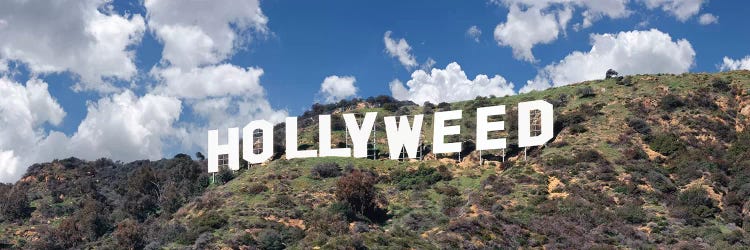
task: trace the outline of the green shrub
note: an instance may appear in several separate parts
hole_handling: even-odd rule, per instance
[[[667,177],[660,173],[656,171],[651,171],[646,174],[647,181],[654,189],[666,194],[670,194],[676,191],[678,189],[673,182]]]
[[[578,124],[576,124],[570,127],[570,132],[573,134],[579,134],[587,132],[588,130],[585,126]]]
[[[684,145],[680,138],[672,134],[661,134],[657,135],[654,135],[647,138],[648,143],[651,149],[660,153],[663,155],[668,156],[684,148]]]
[[[258,194],[259,194],[268,190],[267,186],[263,184],[259,183],[252,183],[246,189],[248,193],[253,195]]]
[[[403,170],[397,170],[391,173],[391,180],[400,190],[404,190],[416,188],[420,188],[421,189],[426,188],[438,182],[448,178],[445,174],[446,172],[441,173],[438,169],[422,165],[418,167],[418,169],[413,171]]]
[[[587,87],[582,87],[577,89],[576,91],[579,97],[583,98],[587,98],[596,96],[596,94],[593,89],[589,86],[585,86]]]
[[[632,118],[634,119],[629,119],[627,120],[628,126],[635,130],[638,133],[646,135],[651,133],[651,129],[647,122],[642,119],[636,118]]]
[[[711,86],[715,89],[721,92],[729,92],[731,89],[729,81],[719,77],[713,77],[711,80]]]
[[[216,212],[210,212],[198,217],[191,222],[192,226],[191,230],[200,232],[200,233],[211,230],[219,229],[227,224],[227,218],[221,215]]]
[[[575,155],[575,162],[598,162],[603,159],[601,155],[597,151],[592,149],[589,149],[584,151],[580,152]]]
[[[679,97],[673,94],[669,94],[662,97],[660,104],[662,109],[666,111],[673,111],[676,109],[685,105],[682,99]]]
[[[290,196],[285,194],[275,195],[268,203],[268,206],[276,208],[290,209],[295,207],[296,205]]]
[[[645,213],[640,204],[633,202],[629,202],[618,208],[615,210],[617,216],[621,218],[630,223],[637,224],[645,222],[647,214]]]
[[[311,175],[315,178],[319,179],[326,178],[339,177],[342,173],[342,168],[336,163],[322,163],[313,167],[311,171]]]
[[[0,184],[5,187],[0,194],[0,220],[12,221],[25,219],[30,217],[33,210],[30,206],[29,200],[26,194],[27,191],[20,188],[20,186],[15,186]]]
[[[700,225],[705,218],[713,217],[717,210],[712,199],[708,197],[708,193],[701,187],[692,187],[680,192],[677,196],[672,209],[672,215],[678,218],[685,219],[688,224],[693,225]]]
[[[379,207],[378,204],[388,203],[383,200],[377,200],[380,195],[377,187],[375,187],[379,180],[376,174],[370,171],[365,171],[354,169],[339,179],[336,184],[335,195],[338,200],[348,204],[351,209],[358,214],[373,222],[384,222],[388,218],[386,210]]]

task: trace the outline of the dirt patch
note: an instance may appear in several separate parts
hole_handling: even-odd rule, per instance
[[[561,190],[563,190],[565,186],[559,179],[553,176],[549,176],[548,181],[548,199],[562,198],[566,198],[570,195],[566,192],[561,192]]]
[[[265,220],[277,222],[289,227],[296,227],[300,229],[304,230],[306,227],[303,220],[299,219],[281,218],[279,218],[274,215],[269,215],[271,216],[264,217]]]

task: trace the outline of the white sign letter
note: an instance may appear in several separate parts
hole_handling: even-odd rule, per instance
[[[331,115],[319,115],[319,147],[321,157],[331,156],[342,157],[351,157],[351,149],[347,148],[332,148],[331,129]]]
[[[460,125],[445,126],[445,120],[452,120],[461,119],[462,115],[462,110],[452,110],[454,111],[434,112],[433,150],[434,154],[441,153],[461,152],[461,142],[445,143],[444,140],[446,135],[451,135],[460,134]]]
[[[506,138],[492,139],[488,139],[488,133],[491,131],[500,131],[504,130],[504,121],[491,122],[487,121],[489,116],[500,115],[505,115],[505,105],[497,105],[499,106],[483,107],[477,109],[477,120],[476,137],[477,139],[476,150],[486,150],[506,148]]]
[[[396,124],[396,120],[394,116],[385,117],[384,119],[386,127],[387,137],[389,147],[390,159],[398,159],[402,148],[406,148],[407,153],[410,158],[416,158],[417,154],[417,150],[421,133],[422,122],[423,120],[423,115],[415,115],[414,120],[414,124],[410,129],[407,116],[401,116],[398,125]]]
[[[256,164],[264,162],[273,156],[273,124],[264,120],[258,120],[248,123],[243,129],[243,159],[247,161],[251,164]],[[255,154],[254,148],[256,139],[254,134],[255,130],[260,130],[262,134],[262,152],[259,154]]]
[[[358,126],[357,121],[354,114],[344,114],[343,116],[345,120],[348,131],[353,144],[354,158],[363,158],[367,156],[367,143],[370,137],[373,126],[377,116],[377,112],[368,112],[365,116],[361,126],[362,127]]]
[[[519,103],[518,110],[518,133],[519,147],[539,146],[544,144],[548,141],[553,138],[553,122],[553,105],[543,100],[537,100],[535,101],[523,102]],[[537,136],[531,137],[530,131],[531,121],[531,110],[539,110],[541,113],[540,119],[541,127],[541,134]]]
[[[223,145],[219,145],[218,138],[218,130],[208,130],[208,173],[214,173],[219,172],[218,160],[219,154],[228,154],[228,167],[233,170],[239,170],[239,128],[228,128],[228,144]]]
[[[298,149],[297,128],[297,117],[286,117],[286,159],[301,158],[308,158],[317,156],[317,150],[305,150],[299,151]]]

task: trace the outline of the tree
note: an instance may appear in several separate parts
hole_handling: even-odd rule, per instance
[[[613,77],[613,76],[617,76],[619,73],[616,71],[612,69],[608,69],[606,72],[605,77],[605,79],[609,79]]]
[[[200,152],[196,152],[195,155],[197,160],[198,159],[200,161],[204,161],[206,159],[204,155]]]
[[[374,185],[378,183],[378,178],[375,173],[368,171],[364,171],[355,169],[346,175],[340,178],[336,185],[335,195],[339,200],[348,204],[355,212],[364,216],[372,221],[384,221],[386,217],[386,212],[377,206],[378,189]]]
[[[423,105],[423,111],[422,113],[426,115],[431,114],[435,113],[434,112],[435,105],[429,102],[429,101],[425,101]]]
[[[129,219],[125,219],[117,225],[113,235],[118,245],[126,249],[142,249],[144,244],[143,235],[143,231],[141,227],[136,220]]]
[[[33,210],[30,206],[28,198],[26,194],[27,190],[23,189],[18,186],[12,186],[3,184],[5,187],[2,194],[0,192],[0,219],[8,221],[22,220],[30,217],[31,213]]]

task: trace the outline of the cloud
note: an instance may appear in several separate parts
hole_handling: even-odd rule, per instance
[[[564,34],[576,10],[581,10],[582,22],[574,25],[575,29],[588,28],[601,17],[618,18],[626,17],[631,13],[626,7],[628,0],[608,0],[604,1],[598,0],[495,0],[494,3],[508,7],[509,11],[505,22],[498,24],[494,31],[494,37],[500,46],[512,47],[514,58],[534,63],[535,58],[532,52],[533,47],[539,44],[548,44],[556,40],[560,34]]]
[[[45,138],[42,127],[44,124],[59,125],[66,114],[59,104],[49,93],[47,83],[37,79],[31,79],[23,85],[5,77],[0,79],[0,93],[4,94],[0,101],[0,182],[9,182],[17,180],[25,171],[26,167],[37,160],[35,156],[37,149],[37,144]]]
[[[508,46],[512,48],[513,52],[513,56],[517,59],[533,62],[535,59],[531,51],[534,46],[538,44],[545,44],[556,40],[560,32],[565,26],[558,21],[558,17],[563,17],[563,13],[568,13],[570,12],[559,12],[562,14],[544,14],[539,7],[533,7],[526,10],[522,10],[516,5],[512,5],[506,22],[497,25],[494,31],[494,37],[500,46]]]
[[[6,1],[0,9],[0,61],[13,60],[26,64],[33,73],[43,74],[69,71],[80,77],[80,82],[73,87],[77,90],[94,90],[102,92],[112,92],[118,89],[107,81],[111,79],[129,80],[136,74],[137,69],[134,63],[134,53],[130,46],[139,43],[145,28],[144,19],[139,15],[122,16],[107,10],[108,1],[84,0],[86,1],[61,1],[49,2],[27,1]]]
[[[706,0],[639,0],[642,2],[650,9],[660,8],[664,11],[676,17],[679,21],[683,22],[695,15],[698,14],[703,4],[709,2]]]
[[[205,150],[206,132],[211,129],[225,129],[229,127],[242,127],[249,121],[263,119],[273,122],[281,122],[288,113],[284,110],[275,110],[268,101],[263,87],[260,83],[260,78],[264,73],[263,69],[252,67],[244,68],[230,64],[221,64],[185,69],[171,67],[164,69],[158,68],[152,69],[152,74],[159,81],[153,91],[155,93],[184,100],[183,105],[190,107],[194,116],[192,120],[179,123],[175,134],[176,140],[180,142],[182,150]]]
[[[268,19],[262,12],[259,1],[255,0],[187,1],[145,0],[145,6],[148,12],[149,26],[164,45],[162,59],[174,66],[182,68],[188,68],[218,63],[232,55],[237,47],[241,47],[249,41],[248,31],[259,33],[266,33]]]
[[[718,24],[718,17],[710,13],[704,13],[706,14],[702,14],[699,18],[699,23],[702,25]]]
[[[490,78],[486,75],[481,74],[476,76],[473,80],[468,79],[465,73],[458,63],[454,62],[447,65],[445,69],[432,69],[430,73],[422,70],[417,70],[412,73],[411,78],[406,84],[406,88],[399,80],[395,80],[390,83],[390,89],[394,98],[401,100],[409,100],[421,105],[427,101],[433,103],[463,101],[473,99],[478,96],[487,96],[491,95],[500,96],[512,95],[514,92],[512,83],[506,81],[502,76],[496,75]]]
[[[87,104],[87,116],[80,124],[77,131],[72,137],[70,143],[76,155],[83,158],[92,159],[106,157],[118,160],[129,161],[146,158],[151,159],[158,159],[162,157],[163,144],[162,139],[172,134],[174,124],[182,112],[181,101],[173,97],[150,94],[139,97],[127,90],[121,93],[102,98],[96,102]]]
[[[406,40],[402,38],[397,41],[391,38],[391,31],[386,31],[383,39],[386,47],[386,51],[391,57],[398,58],[399,61],[407,70],[416,67],[418,64],[415,58],[411,53],[411,47]]]
[[[739,59],[735,60],[728,57],[724,57],[722,65],[720,65],[720,69],[721,71],[734,70],[750,70],[750,56],[747,56],[742,59]]]
[[[157,87],[155,92],[177,97],[182,98],[188,98],[192,99],[210,97],[243,95],[262,96],[264,92],[263,88],[260,84],[260,78],[264,73],[263,69],[253,67],[243,68],[230,64],[221,64],[213,66],[207,66],[199,68],[182,69],[177,67],[172,67],[164,69],[156,69],[152,71],[152,74],[163,83]]]
[[[466,32],[466,36],[478,43],[480,42],[480,37],[482,33],[482,31],[475,25],[473,26],[471,26]]]
[[[356,78],[352,76],[345,76],[341,77],[334,75],[325,78],[321,85],[320,92],[319,92],[323,97],[325,103],[333,103],[356,95],[357,89],[354,84],[356,82]]]
[[[145,5],[148,12],[148,26],[164,46],[162,53],[162,64],[152,69],[151,74],[158,81],[152,89],[154,93],[180,99],[185,107],[192,111],[193,119],[180,122],[175,129],[176,140],[180,142],[183,150],[206,150],[206,131],[210,129],[225,129],[229,127],[240,127],[253,120],[264,119],[274,122],[280,122],[288,113],[284,110],[276,110],[272,108],[265,94],[265,90],[260,83],[260,77],[265,73],[261,67],[242,67],[225,62],[231,56],[250,42],[253,35],[264,35],[268,33],[268,18],[263,14],[258,0],[181,1],[146,0]]]
[[[657,73],[680,73],[687,72],[694,64],[695,53],[689,41],[682,39],[673,41],[670,35],[655,29],[644,31],[635,31],[621,32],[617,34],[591,34],[591,49],[587,52],[576,51],[570,54],[560,61],[544,67],[534,79],[528,82],[519,92],[526,92],[545,89],[554,86],[561,86],[584,81],[604,78],[605,70],[614,69],[623,75]]]

